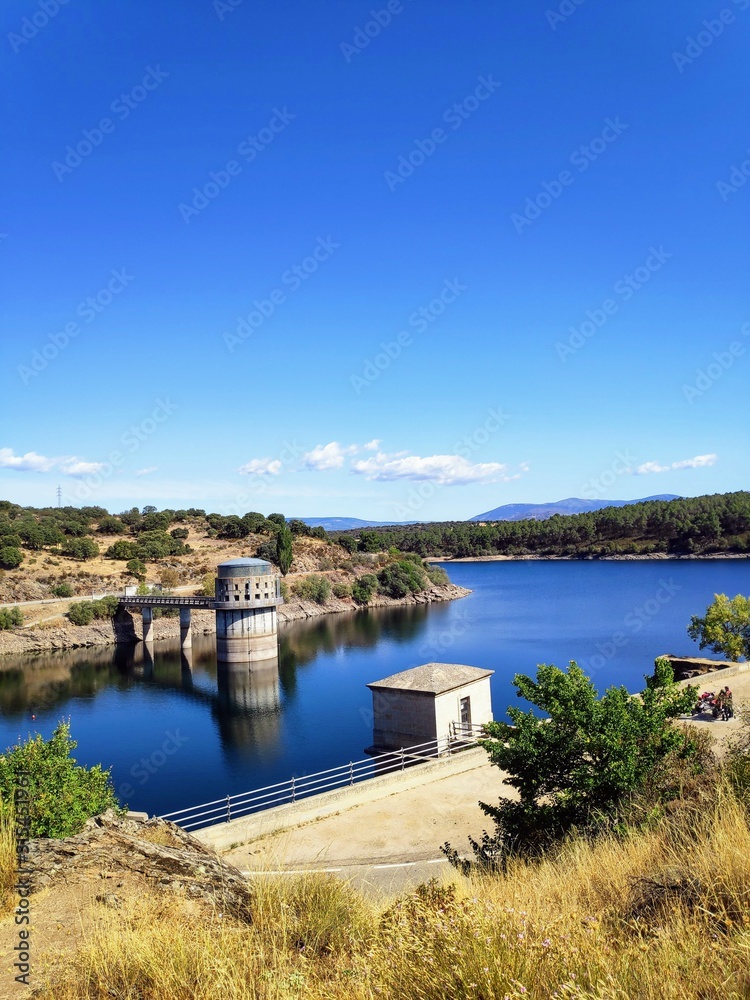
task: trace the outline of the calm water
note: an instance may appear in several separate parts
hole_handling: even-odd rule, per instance
[[[599,690],[616,683],[638,691],[657,654],[672,652],[695,656],[699,649],[685,634],[691,614],[703,612],[715,592],[750,594],[750,564],[744,560],[707,561],[589,562],[542,561],[450,564],[450,579],[474,591],[468,598],[446,604],[329,616],[281,627],[278,664],[250,675],[247,670],[216,667],[213,637],[196,638],[189,660],[181,655],[177,643],[155,643],[153,658],[139,645],[0,659],[0,748],[36,730],[47,736],[61,718],[70,718],[79,763],[111,765],[116,788],[131,807],[158,814],[362,758],[372,739],[371,698],[365,683],[433,659],[493,668],[492,689],[495,718],[516,700],[511,681],[514,672],[533,673],[538,662],[564,665],[574,658],[592,675]]]

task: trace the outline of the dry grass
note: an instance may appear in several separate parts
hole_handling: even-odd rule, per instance
[[[112,913],[66,967],[64,982],[42,994],[49,1000],[108,997],[189,1000],[226,996],[258,1000],[391,998],[401,1000],[493,1000],[497,998],[567,998],[571,1000],[737,1000],[750,995],[750,832],[747,813],[729,794],[721,794],[704,814],[665,822],[658,830],[628,838],[570,842],[553,858],[536,865],[515,864],[502,876],[462,879],[443,887],[434,882],[386,906],[377,906],[332,876],[311,875],[258,880],[253,925],[240,925],[215,912],[209,919],[182,916],[157,895],[142,900],[137,911]]]
[[[15,903],[15,890],[17,866],[15,829],[15,816],[12,803],[7,804],[0,799],[0,916],[10,910]]]

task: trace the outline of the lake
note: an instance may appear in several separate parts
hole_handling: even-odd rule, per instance
[[[365,684],[432,659],[491,668],[494,717],[501,718],[517,697],[511,681],[515,672],[534,674],[537,663],[564,665],[575,658],[602,691],[615,683],[637,692],[659,653],[700,654],[685,632],[692,614],[702,614],[715,593],[750,594],[750,565],[747,560],[561,561],[446,563],[451,580],[474,591],[467,598],[449,603],[328,615],[281,627],[278,663],[254,673],[217,666],[213,637],[196,637],[189,658],[181,655],[178,642],[155,642],[152,657],[144,647],[105,647],[0,659],[0,747],[5,748],[34,731],[49,736],[60,718],[70,718],[78,763],[111,766],[116,789],[131,808],[160,814],[362,758],[372,740],[371,695]]]

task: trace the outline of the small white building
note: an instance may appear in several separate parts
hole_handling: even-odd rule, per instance
[[[373,700],[373,746],[380,749],[398,749],[449,736],[453,724],[467,727],[492,721],[490,678],[494,671],[466,665],[432,662],[398,673],[379,681],[368,684]]]

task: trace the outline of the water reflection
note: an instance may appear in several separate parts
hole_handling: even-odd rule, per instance
[[[74,699],[94,702],[109,688],[125,694],[139,690],[164,690],[188,701],[206,706],[217,723],[222,744],[226,747],[270,747],[279,741],[284,707],[295,703],[299,672],[312,665],[319,655],[374,648],[384,639],[396,644],[410,643],[424,630],[429,612],[428,606],[409,606],[322,616],[284,625],[280,628],[278,660],[257,664],[217,664],[214,636],[194,636],[192,648],[181,650],[178,641],[127,644],[0,658],[0,718],[11,724],[33,716],[54,722],[68,714]]]

